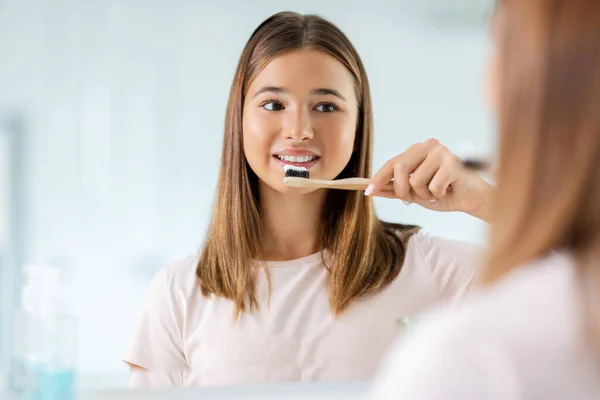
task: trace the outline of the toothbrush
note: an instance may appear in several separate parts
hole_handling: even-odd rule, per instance
[[[364,191],[371,182],[371,180],[367,178],[348,178],[336,180],[327,180],[309,179],[309,172],[307,168],[288,165],[284,166],[285,173],[284,184],[291,187],[340,189],[343,190]],[[390,183],[382,188],[382,190],[389,191],[393,191],[393,184]]]
[[[304,167],[300,167],[289,165],[285,165],[284,169],[285,173],[284,184],[290,187],[317,188],[322,188],[346,190],[365,191],[372,179],[358,177],[335,180],[327,180],[309,179],[309,171]],[[467,158],[462,161],[464,167],[479,171],[490,170],[490,162],[483,160]],[[391,181],[381,189],[385,191],[393,191],[393,184]]]

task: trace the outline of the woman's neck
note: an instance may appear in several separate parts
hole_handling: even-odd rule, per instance
[[[264,237],[263,238],[263,258],[267,261],[280,261],[301,258],[315,253],[321,249],[318,234],[323,206],[325,201],[326,191],[320,190],[309,194],[301,195],[282,194],[261,183],[260,190],[260,203]]]

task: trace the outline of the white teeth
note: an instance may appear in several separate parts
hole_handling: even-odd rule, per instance
[[[282,155],[284,156],[277,155],[278,159],[285,161],[291,162],[300,163],[310,162],[317,158],[315,157],[317,156],[294,156]]]

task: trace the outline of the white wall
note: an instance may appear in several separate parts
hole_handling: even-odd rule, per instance
[[[11,298],[4,280],[8,280],[9,273],[7,265],[8,242],[9,222],[8,207],[9,209],[8,187],[9,183],[8,178],[8,170],[9,166],[8,153],[8,138],[0,122],[0,355],[8,351],[8,332],[5,328],[8,324],[8,317]],[[0,392],[2,389],[3,374],[6,367],[6,360],[0,357]]]
[[[480,25],[438,28],[408,7],[408,1],[320,1],[314,0],[267,2],[231,1],[105,0],[1,0],[0,5],[0,104],[17,105],[29,116],[27,199],[28,261],[46,262],[66,269],[71,303],[80,320],[80,372],[84,379],[101,374],[123,381],[126,371],[118,359],[128,341],[144,289],[153,273],[167,262],[195,251],[201,243],[216,181],[226,99],[239,53],[254,28],[268,15],[284,9],[319,13],[341,26],[361,53],[371,80],[375,111],[375,167],[415,142],[435,137],[456,150],[465,142],[485,151],[491,148],[490,121],[480,92],[487,41],[483,14]],[[485,239],[484,225],[464,215],[436,214],[396,201],[377,201],[378,214],[385,219],[420,224],[433,233],[483,243]]]

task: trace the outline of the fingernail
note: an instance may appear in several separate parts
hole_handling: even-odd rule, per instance
[[[401,201],[407,206],[411,205],[411,203],[407,201],[403,200]]]
[[[373,184],[370,184],[366,189],[364,194],[366,195],[364,196],[370,196],[373,192],[375,188]]]
[[[438,200],[435,199],[433,199],[428,201],[431,203],[434,203]]]

